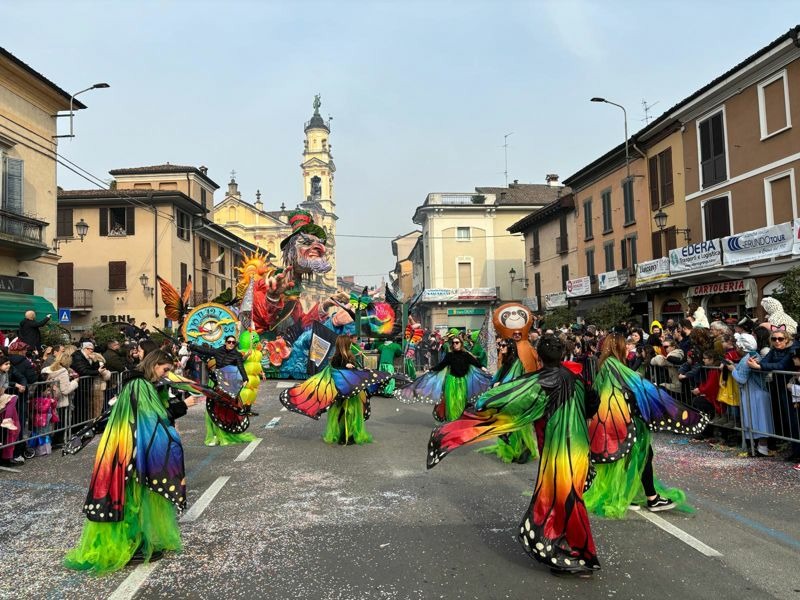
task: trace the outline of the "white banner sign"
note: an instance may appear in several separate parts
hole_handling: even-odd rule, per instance
[[[669,258],[664,257],[657,259],[638,263],[636,273],[636,282],[637,286],[646,283],[657,281],[668,277],[670,273],[670,265]]]
[[[720,239],[715,239],[694,244],[684,247],[670,250],[669,256],[670,264],[670,273],[673,274],[705,269],[722,265],[722,257]]]
[[[576,279],[568,280],[566,286],[566,297],[576,297],[591,294],[591,278],[587,276]]]
[[[567,296],[565,291],[554,293],[545,295],[545,308],[550,309],[558,307],[568,306]]]
[[[538,312],[539,310],[538,302],[538,298],[534,296],[535,297],[526,297],[522,298],[521,303],[525,306],[530,309],[534,312]]]
[[[496,300],[496,288],[433,288],[424,290],[421,299],[424,302],[447,301],[470,300]]]
[[[796,255],[800,254],[800,219],[795,219],[793,222],[793,243],[792,254]]]
[[[763,259],[791,254],[793,250],[794,240],[791,222],[758,229],[722,238],[723,258],[723,265],[729,265],[740,264]]]
[[[618,271],[614,271],[606,272],[598,274],[598,290],[603,291],[621,286],[621,282],[619,276]]]

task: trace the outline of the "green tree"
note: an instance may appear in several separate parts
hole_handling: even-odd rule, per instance
[[[544,319],[545,327],[553,329],[558,328],[565,324],[568,326],[576,322],[576,312],[570,307],[567,306],[563,307],[557,307],[546,312]]]
[[[61,344],[66,345],[71,342],[71,336],[69,331],[59,324],[51,321],[49,323],[40,329],[43,346],[53,346]]]
[[[588,323],[593,324],[600,328],[608,330],[621,321],[625,320],[632,314],[632,307],[626,302],[622,296],[613,296],[605,302],[589,311],[587,318]]]
[[[785,312],[797,320],[800,315],[800,266],[791,269],[781,278],[779,291],[773,292],[772,297],[780,301]]]
[[[120,323],[102,323],[96,320],[92,323],[91,336],[97,345],[104,347],[111,341],[116,340],[124,343],[124,335],[120,332]]]

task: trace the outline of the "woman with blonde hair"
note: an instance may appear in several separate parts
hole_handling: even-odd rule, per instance
[[[48,366],[42,369],[41,374],[46,377],[46,381],[52,384],[50,388],[56,403],[56,408],[61,429],[53,434],[53,445],[58,446],[63,444],[64,433],[71,425],[71,402],[73,393],[77,390],[79,383],[77,378],[70,377],[70,371],[72,363],[72,356],[63,351],[56,355],[54,361]]]

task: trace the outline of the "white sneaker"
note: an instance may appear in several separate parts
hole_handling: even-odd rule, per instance
[[[637,511],[641,510],[641,506],[637,504],[630,504],[629,506],[629,510],[633,511]]]
[[[205,446],[215,446],[219,445],[219,444],[216,438],[215,438],[205,444],[207,445]]]

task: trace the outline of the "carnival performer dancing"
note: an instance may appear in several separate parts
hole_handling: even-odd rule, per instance
[[[366,431],[365,423],[370,413],[369,397],[379,392],[394,376],[386,372],[354,369],[355,359],[350,349],[351,339],[350,335],[338,335],[335,344],[335,352],[329,363],[323,370],[299,384],[280,393],[280,401],[289,410],[317,419],[327,410],[328,418],[323,440],[327,443],[346,445],[371,443],[374,438]]]
[[[461,337],[455,337],[449,342],[450,349],[442,360],[427,373],[417,379],[410,385],[396,391],[394,396],[404,401],[426,401],[434,403],[433,416],[439,422],[456,420],[463,412],[468,402],[472,401],[491,386],[491,377],[475,356],[464,350]]]
[[[701,432],[708,423],[708,417],[679,402],[667,393],[625,366],[626,338],[622,333],[612,332],[602,341],[598,372],[595,378],[594,387],[600,397],[600,406],[589,426],[592,459],[597,471],[593,484],[583,498],[590,512],[610,518],[623,518],[628,509],[639,510],[641,504],[651,511],[663,511],[677,508],[691,510],[685,503],[685,495],[681,489],[665,489],[654,479],[651,431],[667,431],[688,435]]]
[[[554,575],[590,576],[599,567],[586,509],[582,497],[589,469],[589,443],[586,419],[596,410],[595,397],[578,376],[560,364],[564,349],[563,343],[553,335],[542,336],[538,349],[544,367],[537,372],[528,373],[485,392],[476,402],[474,411],[468,410],[457,420],[440,426],[432,432],[428,446],[427,467],[432,468],[452,451],[462,445],[476,443],[492,437],[530,427],[537,420],[543,420],[545,427],[537,478],[531,503],[519,527],[518,539],[530,556],[549,567]]]
[[[394,361],[395,357],[402,355],[403,351],[401,345],[395,341],[387,339],[378,347],[379,355],[379,359],[378,370],[392,374],[395,372]],[[393,378],[385,387],[381,394],[392,397],[395,387],[395,383]]]
[[[517,463],[522,464],[538,458],[537,444],[533,434],[533,427],[532,426],[499,436],[494,444],[478,449],[479,453],[496,455],[505,463]],[[513,339],[507,338],[498,342],[498,370],[492,378],[492,385],[496,387],[501,384],[509,382],[525,373],[524,367],[517,355],[517,345]]]
[[[158,389],[155,384],[172,369],[174,358],[161,350],[154,350],[143,359],[134,375],[123,387],[111,411],[97,451],[88,494],[83,510],[88,520],[76,547],[67,554],[64,563],[69,568],[102,574],[120,569],[132,561],[152,561],[161,558],[163,551],[181,551],[181,540],[176,516],[186,505],[186,488],[183,450],[180,438],[173,424],[175,418],[187,412],[184,402],[170,402],[167,389]]]

